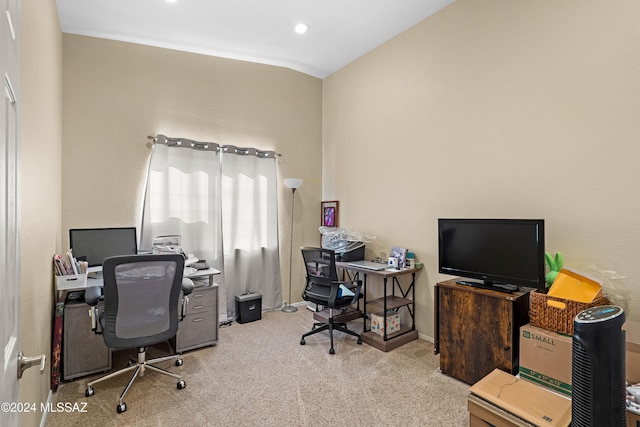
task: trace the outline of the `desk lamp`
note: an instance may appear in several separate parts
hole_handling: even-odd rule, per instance
[[[289,269],[289,297],[286,305],[282,309],[283,312],[292,313],[297,311],[297,308],[291,305],[292,277],[292,263],[293,241],[294,203],[294,197],[296,189],[302,186],[303,180],[298,178],[285,178],[284,181],[286,187],[292,190],[291,205],[291,213],[290,244]]]

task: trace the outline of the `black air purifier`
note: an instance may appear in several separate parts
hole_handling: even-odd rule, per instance
[[[574,319],[574,332],[572,346],[572,427],[624,427],[626,423],[626,409],[625,352],[626,348],[625,333],[621,328],[625,320],[625,313],[621,307],[609,305],[590,308],[580,312]]]

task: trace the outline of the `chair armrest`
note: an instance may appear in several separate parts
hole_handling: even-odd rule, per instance
[[[350,304],[356,303],[361,296],[361,292],[362,280],[342,281],[333,281],[319,282],[312,279],[308,283],[303,292],[302,296],[304,300],[309,301],[335,308],[336,302],[339,298],[340,286],[343,285],[354,292],[353,297],[349,303]]]
[[[332,282],[339,285],[341,284],[351,289],[360,288],[362,285],[363,281],[359,279],[355,280],[351,280],[343,281]]]
[[[179,321],[181,321],[185,318],[186,314],[187,306],[189,299],[188,295],[190,295],[194,288],[194,283],[191,279],[183,278],[182,281],[182,290],[183,294],[181,304],[181,311]]]
[[[84,297],[87,304],[91,306],[89,310],[90,317],[91,321],[91,329],[96,335],[100,335],[102,331],[98,330],[99,316],[97,304],[102,296],[102,287],[96,286],[91,286],[86,288]]]
[[[102,287],[96,286],[91,286],[86,288],[85,293],[85,302],[89,305],[95,307],[98,303],[100,299],[102,296]]]
[[[338,285],[343,285],[354,292],[354,295],[351,304],[355,304],[358,300],[358,299],[362,297],[361,292],[363,281],[359,279],[355,280],[343,281],[336,282],[332,282]]]
[[[194,282],[190,279],[186,278],[182,278],[182,291],[185,296],[191,294],[194,288]]]

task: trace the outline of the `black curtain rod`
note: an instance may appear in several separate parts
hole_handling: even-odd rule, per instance
[[[202,142],[193,140],[186,138],[182,138],[168,137],[159,133],[157,136],[149,136],[147,137],[155,143],[164,144],[171,147],[177,147],[190,148],[200,150],[218,151],[227,153],[243,155],[253,155],[258,157],[271,158],[279,157],[283,155],[270,150],[261,150],[251,147],[239,147],[232,145],[221,145],[217,143],[209,142]]]

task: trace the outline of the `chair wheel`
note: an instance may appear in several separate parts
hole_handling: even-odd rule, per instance
[[[123,403],[117,405],[116,409],[118,414],[125,412],[127,408],[126,409],[126,405],[123,401]]]
[[[181,359],[177,359],[175,362],[175,366],[182,366],[183,364],[183,360]]]
[[[184,380],[180,380],[177,384],[177,389],[184,389],[186,386],[186,384]]]
[[[360,338],[358,338],[357,343],[358,345],[362,345],[362,339]]]
[[[306,344],[304,339],[303,337],[300,341],[300,345],[304,345]]]
[[[335,351],[332,347],[329,351],[329,354],[333,354],[331,355],[335,354]]]
[[[90,387],[86,389],[85,394],[86,397],[90,397],[90,396],[94,395],[94,389]]]

